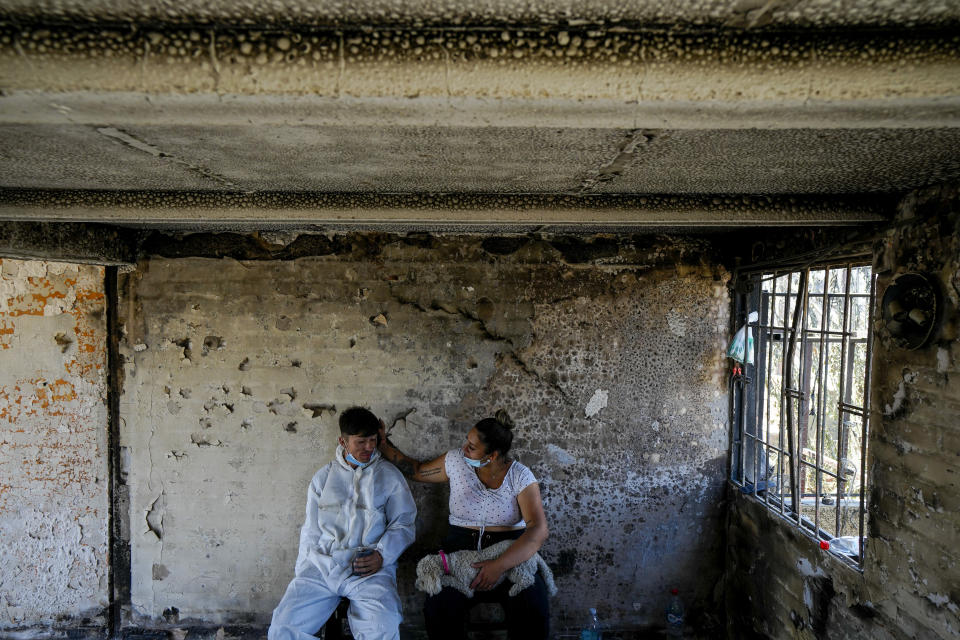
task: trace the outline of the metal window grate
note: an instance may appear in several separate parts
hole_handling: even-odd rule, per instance
[[[759,319],[749,325],[755,337],[752,346],[753,363],[731,379],[732,459],[732,481],[816,539],[830,542],[832,550],[859,569],[863,565],[868,484],[866,464],[868,433],[872,311],[874,307],[875,281],[869,265],[853,264],[791,271],[779,271],[754,277],[749,292],[736,297],[736,317],[745,322],[750,311],[758,311]]]

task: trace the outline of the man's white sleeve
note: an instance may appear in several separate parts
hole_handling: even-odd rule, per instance
[[[316,547],[321,533],[318,524],[320,490],[324,484],[329,469],[325,468],[316,473],[308,487],[307,496],[305,520],[301,528],[297,568],[299,573],[300,564],[309,558],[310,551]]]
[[[415,529],[416,507],[406,481],[397,471],[397,480],[394,484],[394,489],[385,504],[385,514],[387,521],[386,531],[381,537],[377,545],[377,549],[383,557],[383,564],[388,565],[396,563],[400,555],[415,540]]]

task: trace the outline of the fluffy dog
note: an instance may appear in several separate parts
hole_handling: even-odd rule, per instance
[[[494,559],[498,557],[512,544],[513,540],[505,540],[479,551],[465,550],[445,554],[450,574],[445,574],[440,554],[427,555],[418,562],[416,585],[418,589],[432,595],[439,593],[444,586],[454,587],[468,597],[473,597],[475,591],[469,587],[480,569],[472,567],[473,563]],[[557,590],[552,572],[539,553],[535,553],[532,557],[506,572],[497,583],[498,586],[505,578],[513,583],[508,595],[513,596],[534,583],[536,571],[540,571],[544,579],[550,596],[556,595]]]

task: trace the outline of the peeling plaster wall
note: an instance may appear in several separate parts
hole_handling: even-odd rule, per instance
[[[696,610],[710,609],[714,583],[722,571],[721,515],[727,448],[722,356],[728,321],[727,275],[702,241],[675,239],[535,239],[368,235],[338,236],[329,255],[279,261],[151,257],[122,283],[120,314],[124,326],[125,386],[121,405],[122,445],[129,460],[133,618],[147,625],[265,623],[292,574],[307,485],[314,471],[330,459],[335,445],[337,411],[364,402],[391,424],[397,445],[422,459],[460,445],[475,420],[506,407],[518,422],[515,453],[540,479],[552,534],[543,551],[561,587],[552,607],[557,625],[573,624],[590,604],[610,623],[634,628],[660,622],[668,586],[680,586]],[[421,626],[422,595],[412,589],[415,560],[438,544],[446,523],[446,487],[413,485],[419,509],[418,540],[401,562],[399,579],[408,625]]]
[[[106,334],[103,268],[62,263],[1,259],[0,264],[0,630],[54,624],[95,622],[108,601],[107,526],[108,522],[106,444]]]
[[[726,585],[729,630],[735,637],[800,638],[876,638],[880,640],[960,638],[960,567],[956,551],[960,538],[960,379],[957,363],[960,298],[960,201],[956,187],[944,187],[913,193],[901,203],[895,225],[879,242],[875,260],[879,300],[892,279],[901,273],[921,271],[937,277],[944,293],[943,321],[937,338],[929,345],[912,352],[896,347],[879,321],[875,324],[871,424],[868,453],[871,489],[867,550],[863,575],[847,567],[751,499],[735,492],[729,518]]]

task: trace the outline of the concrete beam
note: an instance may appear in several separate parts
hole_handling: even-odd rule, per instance
[[[767,102],[935,98],[956,95],[960,80],[960,43],[953,32],[837,32],[777,33],[726,32],[688,33],[632,31],[617,28],[559,27],[492,29],[370,28],[267,30],[241,27],[187,28],[148,25],[106,29],[101,26],[0,25],[0,81],[5,90],[140,92],[148,94],[190,94],[195,93],[376,98],[506,98],[628,101],[642,104],[681,101]]]
[[[793,213],[761,203],[719,209],[700,205],[699,194],[768,195],[780,204],[792,194],[898,193],[960,177],[960,39],[948,32],[665,33],[608,27],[466,28],[255,29],[242,26],[184,28],[168,24],[117,29],[89,25],[0,27],[0,148],[0,188],[41,193],[50,203],[22,204],[14,195],[2,205],[6,219],[92,220],[142,225],[423,225],[431,228],[536,227],[584,224],[596,228],[862,224],[876,219],[876,210],[824,201]],[[398,194],[470,194],[445,209],[393,198]],[[641,194],[673,194],[689,205],[652,207],[616,200]],[[208,191],[219,208],[166,203],[176,192],[201,198]],[[97,204],[107,191],[131,192],[131,210]],[[522,206],[462,203],[484,196],[520,198]],[[374,193],[362,206],[347,205],[338,193]],[[583,205],[585,196],[611,196],[616,206]],[[565,207],[536,197],[574,198],[575,206]]]
[[[725,229],[745,227],[799,227],[858,226],[887,221],[890,203],[885,197],[703,197],[594,195],[590,196],[507,196],[464,194],[414,195],[296,194],[124,193],[75,192],[71,193],[0,191],[0,219],[79,223],[91,221],[117,225],[180,230],[225,230],[284,229],[331,231],[358,230],[456,232],[619,232],[670,229]]]

